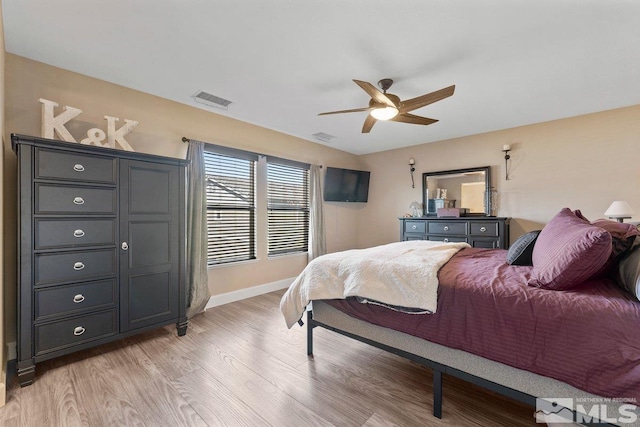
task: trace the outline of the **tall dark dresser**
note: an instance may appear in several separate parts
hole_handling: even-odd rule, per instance
[[[185,216],[186,160],[177,159],[12,134],[12,143],[18,157],[18,234],[17,361],[18,379],[22,387],[34,381],[36,363],[175,322],[180,336],[187,330],[185,280]]]

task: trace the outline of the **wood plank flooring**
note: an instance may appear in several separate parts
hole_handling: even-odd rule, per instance
[[[211,309],[191,320],[186,337],[177,337],[174,325],[36,365],[36,380],[32,386],[20,388],[13,374],[8,378],[10,382],[7,403],[0,411],[0,425],[6,427],[79,426],[365,426],[534,426],[534,408],[444,375],[443,420],[432,417],[432,376],[429,370],[399,357],[320,328],[314,331],[314,358],[306,357],[306,328],[287,329],[279,309],[279,299],[284,292],[280,291]]]

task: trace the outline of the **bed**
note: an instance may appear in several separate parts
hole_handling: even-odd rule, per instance
[[[601,422],[612,425],[638,425],[640,393],[640,303],[637,299],[636,288],[640,258],[639,232],[634,226],[602,220],[591,223],[578,212],[564,209],[539,233],[522,239],[526,244],[516,241],[510,251],[459,247],[437,270],[437,307],[426,310],[393,302],[388,304],[373,297],[345,293],[344,297],[314,299],[307,311],[308,355],[313,354],[313,328],[323,327],[413,360],[434,369],[434,416],[442,417],[442,374],[455,376],[535,406],[539,419],[548,421],[565,409],[564,417],[586,423]],[[282,308],[300,293],[293,284],[283,298]],[[528,250],[529,261],[513,262],[513,253],[526,258]],[[312,270],[306,280],[313,283],[318,274]],[[305,296],[313,297],[314,293],[302,291]],[[325,275],[334,281],[337,275]]]

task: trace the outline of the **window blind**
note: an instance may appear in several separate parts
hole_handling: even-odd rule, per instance
[[[204,159],[207,183],[206,188],[207,212],[208,251],[208,265],[255,259],[255,160],[205,151]]]
[[[267,162],[268,195],[268,256],[297,252],[306,252],[308,248],[309,220],[309,168],[301,167],[271,162]]]

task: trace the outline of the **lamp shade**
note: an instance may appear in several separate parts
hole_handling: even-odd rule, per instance
[[[604,215],[610,218],[614,218],[621,222],[625,218],[631,218],[635,213],[632,207],[625,201],[614,201],[608,208],[605,212]]]
[[[369,114],[378,120],[388,120],[394,117],[399,113],[398,109],[393,107],[388,106],[380,108],[373,109]]]

